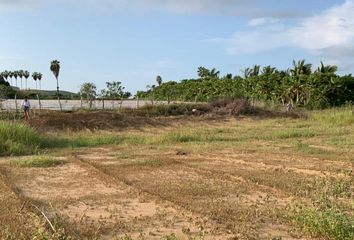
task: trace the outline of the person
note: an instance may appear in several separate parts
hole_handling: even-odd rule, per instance
[[[293,107],[294,108],[292,103],[290,100],[289,103],[287,105],[287,112],[290,112],[292,109],[293,111]]]
[[[29,112],[30,107],[30,103],[27,96],[25,96],[23,101],[22,104],[22,108],[24,111],[24,117],[25,121],[28,121],[30,117]]]

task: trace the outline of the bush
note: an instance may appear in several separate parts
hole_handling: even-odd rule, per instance
[[[235,115],[248,114],[254,112],[253,108],[250,104],[248,100],[244,99],[234,98],[220,98],[209,103],[209,105],[214,113],[222,114],[227,115]]]
[[[39,134],[35,132],[32,128],[22,124],[10,123],[0,121],[0,155],[15,155],[28,154],[35,153],[40,145],[41,141]]]

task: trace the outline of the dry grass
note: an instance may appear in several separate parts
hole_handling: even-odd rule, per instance
[[[145,239],[333,239],[352,239],[354,235],[353,223],[354,173],[354,133],[353,116],[347,115],[345,110],[315,113],[307,119],[239,119],[207,120],[200,118],[191,118],[187,121],[170,121],[167,125],[148,126],[110,133],[102,131],[66,132],[57,133],[56,137],[75,143],[46,153],[50,159],[64,160],[68,164],[41,168],[19,168],[12,164],[17,158],[0,159],[0,166],[11,190],[21,197],[45,207],[52,217],[59,216],[61,224],[74,238]],[[9,214],[1,219],[11,218]],[[26,232],[27,236],[31,236],[32,232]]]

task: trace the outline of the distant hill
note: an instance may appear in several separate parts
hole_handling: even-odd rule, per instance
[[[12,86],[14,90],[18,91],[17,93],[19,98],[26,96],[27,96],[30,98],[36,98],[37,94],[43,99],[55,99],[57,94],[56,90],[34,90],[36,89],[21,90],[17,88]],[[64,91],[60,90],[60,97],[64,99],[76,99],[80,98],[80,95],[78,93],[74,93],[69,91]]]
[[[56,90],[40,90],[30,89],[28,90],[21,90],[24,92],[33,93],[37,93],[37,91],[40,95],[51,96],[56,96]],[[59,91],[60,95],[65,96],[75,96],[79,94],[68,91],[63,91],[61,90]]]

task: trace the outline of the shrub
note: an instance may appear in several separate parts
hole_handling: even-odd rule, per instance
[[[40,145],[41,141],[39,134],[37,133],[31,128],[23,124],[11,123],[0,121],[0,155],[11,155],[30,154],[35,153]]]
[[[253,109],[248,100],[244,99],[236,98],[221,98],[213,101],[209,103],[210,108],[211,108],[214,113],[226,115],[235,115],[248,114],[254,112]]]

